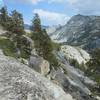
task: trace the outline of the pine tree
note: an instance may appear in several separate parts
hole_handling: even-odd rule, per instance
[[[7,9],[4,7],[3,7],[0,12],[0,22],[3,27],[7,30],[6,37],[10,39],[12,42],[13,40],[13,42],[15,46],[16,50],[15,50],[17,55],[15,56],[20,57],[28,58],[30,54],[32,48],[30,48],[31,43],[28,41],[27,37],[23,36],[25,32],[24,31],[24,23],[22,14],[18,12],[15,10],[10,13],[12,14],[8,14]]]
[[[93,50],[91,54],[92,54],[92,58],[90,60],[87,64],[89,68],[88,70],[93,70],[95,74],[95,72],[100,72],[100,49],[96,49],[94,50]]]
[[[8,15],[7,8],[6,7],[2,7],[0,10],[0,24],[6,28],[8,26],[6,24],[8,20]]]
[[[12,12],[11,16],[12,22],[11,20],[12,29],[11,30],[14,35],[15,33],[14,41],[16,42],[17,46],[17,48],[21,49],[21,44],[22,46],[21,42],[22,40],[22,36],[24,33],[24,25],[23,18],[22,14],[18,12],[15,10],[13,11]]]
[[[32,28],[35,33],[37,33],[42,32],[41,23],[41,21],[39,15],[36,13],[32,21],[33,27],[34,28]]]
[[[42,41],[43,45],[42,43],[43,47],[43,57],[46,59],[48,59],[50,55],[51,55],[53,50],[52,43],[52,42],[45,29],[43,29],[43,40]]]
[[[32,31],[33,35],[32,33],[32,39],[33,39],[35,43],[35,47],[36,49],[38,54],[42,56],[43,55],[42,48],[42,44],[41,43],[43,42],[41,42],[43,38],[43,36],[41,26],[41,22],[38,14],[35,14],[33,19],[32,22],[32,29],[33,33]]]
[[[92,51],[91,56],[92,54],[92,57],[88,63],[87,62],[88,69],[86,70],[86,74],[90,77],[97,82],[97,87],[94,88],[94,86],[92,90],[95,94],[99,94],[100,92],[100,48],[96,48],[96,49]]]
[[[12,12],[11,16],[12,20],[12,23],[13,27],[12,32],[16,34],[16,35],[20,35],[19,36],[24,34],[24,25],[23,18],[22,14],[18,12],[15,10],[13,11]]]
[[[35,43],[35,47],[38,54],[38,55],[42,56],[42,57],[50,62],[50,64],[54,65],[55,66],[59,65],[58,64],[57,60],[53,53],[53,51],[52,42],[45,29],[42,29],[41,22],[41,21],[38,14],[35,14],[35,15],[32,21],[32,31],[33,35],[32,33],[32,39],[33,39]]]
[[[41,21],[38,14],[35,14],[35,15],[32,22],[33,23],[32,27],[33,25],[33,33],[32,37],[35,42],[35,47],[39,55],[44,57],[45,59],[47,56],[47,52],[51,52],[52,50],[51,40],[50,39],[48,35],[47,34],[45,29],[42,29],[41,25]]]

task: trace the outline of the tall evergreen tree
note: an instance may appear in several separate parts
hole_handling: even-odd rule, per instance
[[[32,44],[28,41],[27,37],[23,36],[25,32],[24,31],[24,23],[22,14],[16,11],[17,10],[12,11],[10,15],[8,13],[6,8],[4,7],[3,7],[0,12],[0,22],[3,27],[7,30],[6,36],[12,40],[15,46],[16,50],[16,54],[20,57],[20,56],[25,58],[29,57],[31,50],[30,45]]]
[[[41,21],[38,14],[35,14],[33,19],[32,22],[32,32],[33,30],[32,39],[33,39],[35,43],[35,47],[37,51],[38,54],[42,56],[43,55],[42,48],[42,42],[41,42],[43,38],[43,36],[41,26]]]
[[[15,33],[17,35],[22,35],[24,32],[24,25],[23,18],[22,14],[18,12],[15,10],[13,11],[12,12],[11,16],[12,20],[13,28],[12,30],[14,34]]]
[[[8,15],[7,8],[6,7],[2,7],[0,10],[0,24],[5,27],[6,27],[6,23],[8,20]]]
[[[24,33],[24,25],[23,18],[22,14],[18,12],[15,10],[13,11],[12,12],[11,16],[12,20],[12,24],[11,22],[12,28],[12,33],[15,34],[15,38],[14,39],[18,48],[20,49],[22,44],[21,45],[22,37],[21,37]]]
[[[42,32],[41,25],[41,21],[39,15],[36,13],[34,16],[33,20],[32,21],[33,26],[32,30],[36,33]]]
[[[88,72],[92,70],[94,74],[95,73],[100,73],[100,48],[96,48],[98,49],[93,50],[91,54],[92,54],[92,57],[88,63],[87,62],[88,68],[89,66]]]
[[[41,22],[41,21],[38,14],[35,14],[35,15],[32,21],[32,29],[33,33],[32,31],[33,35],[32,33],[32,39],[33,39],[35,43],[35,47],[38,54],[38,55],[42,56],[42,57],[50,62],[51,63],[49,64],[56,65],[58,64],[57,60],[53,54],[53,51],[52,42],[45,29],[42,29]]]
[[[92,57],[88,63],[87,62],[88,69],[86,70],[86,74],[90,77],[97,82],[97,87],[93,87],[92,91],[97,94],[99,94],[100,92],[100,48],[95,48],[97,49],[93,50],[91,54],[92,54]]]

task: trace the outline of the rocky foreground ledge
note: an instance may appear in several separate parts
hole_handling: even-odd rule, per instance
[[[42,76],[36,72],[32,69],[27,66],[22,64],[13,58],[8,57],[4,56],[1,50],[0,51],[0,100],[74,100],[70,94],[66,94],[60,87],[54,84],[47,79]]]

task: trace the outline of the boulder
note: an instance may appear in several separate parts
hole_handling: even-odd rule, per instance
[[[50,65],[48,61],[43,59],[42,57],[37,56],[33,55],[35,56],[30,56],[29,62],[29,66],[33,68],[35,70],[43,75],[47,75],[50,70]]]

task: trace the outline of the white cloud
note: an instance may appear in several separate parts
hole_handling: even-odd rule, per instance
[[[43,19],[47,21],[49,22],[47,23],[51,22],[50,23],[58,25],[59,24],[64,24],[68,21],[70,17],[69,17],[66,15],[61,13],[51,12],[46,10],[38,9],[34,9],[33,13],[38,13],[41,19]]]
[[[43,1],[45,0],[11,0],[8,2],[18,3],[31,4],[33,5]]]
[[[77,2],[79,0],[66,0],[68,3],[73,4]]]
[[[50,3],[54,3],[52,2],[61,3],[65,3],[67,1],[65,0],[46,0]]]
[[[7,2],[11,2],[11,1],[15,3],[19,3],[17,2],[21,3],[32,4],[32,5],[37,4],[43,2],[49,3],[50,5],[48,6],[51,6],[52,3],[56,3],[63,4],[65,8],[65,6],[67,6],[66,9],[67,7],[70,12],[72,11],[73,14],[77,14],[80,13],[78,14],[89,15],[100,15],[100,0],[10,0]],[[65,14],[62,14],[54,12],[52,12],[40,9],[35,9],[34,12],[37,12],[39,14],[42,19],[44,19],[48,20],[48,21],[53,23],[54,21],[56,24],[63,23],[65,24],[67,19],[68,21],[69,17]],[[66,11],[64,12],[67,12],[67,8]]]
[[[33,4],[37,4],[43,2],[43,1],[49,3],[59,3],[66,4],[66,6],[70,7],[72,11],[72,8],[75,12],[76,10],[76,15],[78,13],[88,15],[100,15],[100,0],[9,0],[16,3],[19,2],[20,2],[28,4],[29,3],[35,5]]]
[[[77,0],[47,0],[48,2],[52,3],[55,2],[55,3],[69,3],[72,4],[75,3]],[[45,0],[46,1],[46,0]]]
[[[76,11],[76,15],[78,13],[88,15],[100,15],[100,0],[48,0],[51,2],[61,3],[65,3],[67,7],[67,5],[71,6],[69,7],[75,10],[73,11]]]
[[[76,12],[81,14],[90,15],[100,15],[100,0],[85,0],[87,1],[83,0],[67,0],[67,1]]]
[[[88,15],[100,15],[100,0],[47,0],[48,2],[53,3],[53,2],[58,3],[63,3],[67,5],[65,6],[69,5],[72,10],[73,8],[75,12],[76,10],[76,15],[78,13]]]
[[[39,2],[43,1],[43,0],[26,0],[28,2],[32,3],[32,4],[37,4]],[[25,0],[24,0],[25,1]]]
[[[20,0],[14,1],[16,0],[10,0],[10,2],[19,3],[17,2],[22,3],[34,4],[32,5],[37,4],[43,1],[44,1],[48,3],[53,3],[54,2],[58,3],[62,3],[66,1],[67,0]]]

